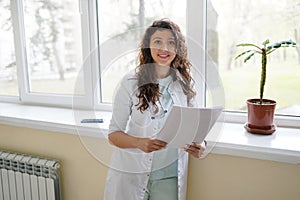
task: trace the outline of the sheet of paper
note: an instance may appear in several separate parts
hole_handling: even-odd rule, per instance
[[[208,108],[201,108],[183,107],[174,105],[171,110],[166,120],[164,125],[158,134],[156,138],[168,143],[167,148],[181,148],[186,146],[186,144],[190,144],[194,142],[202,143],[208,133],[217,120],[223,109],[222,107]]]

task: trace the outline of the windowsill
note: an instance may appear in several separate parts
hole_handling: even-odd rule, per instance
[[[209,145],[208,150],[212,153],[244,157],[282,162],[296,164],[300,164],[300,129],[294,128],[277,127],[276,133],[266,136],[256,135],[247,133],[243,127],[243,124],[231,123],[223,123],[220,130],[220,135],[215,139],[209,139],[208,136]],[[87,136],[100,138],[104,138],[103,133],[107,130],[111,115],[111,112],[93,112],[79,111],[73,112],[73,109],[32,106],[9,103],[0,103],[0,124],[50,131],[61,133],[73,134],[83,136]],[[79,116],[83,118],[103,118],[104,123],[96,124],[81,124],[79,117],[74,116]]]

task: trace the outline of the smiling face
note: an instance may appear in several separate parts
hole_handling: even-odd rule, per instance
[[[169,67],[176,56],[176,42],[174,36],[170,30],[161,30],[157,29],[151,37],[150,40],[150,47],[151,55],[155,63],[162,66],[166,66]]]

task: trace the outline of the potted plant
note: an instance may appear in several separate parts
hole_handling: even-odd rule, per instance
[[[264,88],[266,80],[266,76],[267,56],[276,50],[282,47],[295,47],[296,43],[291,40],[283,41],[279,42],[269,45],[269,41],[268,39],[262,43],[263,46],[261,47],[257,45],[249,43],[238,44],[237,47],[251,47],[251,49],[245,51],[237,55],[235,59],[245,56],[244,61],[245,63],[252,58],[256,54],[261,54],[261,68],[260,87],[260,91],[259,98],[255,99],[247,99],[248,118],[248,122],[244,126],[247,131],[251,133],[260,134],[272,134],[276,130],[276,126],[273,121],[274,117],[276,102],[275,100],[268,99],[264,99]]]

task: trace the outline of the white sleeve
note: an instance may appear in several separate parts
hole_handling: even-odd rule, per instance
[[[131,114],[131,107],[133,106],[131,92],[130,92],[128,87],[129,83],[131,80],[129,80],[125,77],[124,77],[117,87],[113,101],[112,107],[113,106],[112,116],[107,134],[109,134],[107,136],[111,133],[116,131],[120,131],[125,132],[129,118]]]

